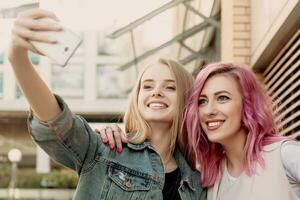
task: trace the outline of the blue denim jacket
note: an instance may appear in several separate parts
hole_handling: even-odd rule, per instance
[[[56,96],[58,102],[62,110],[59,116],[55,119],[46,123],[40,121],[30,113],[28,120],[28,129],[36,143],[44,149],[53,159],[67,167],[77,171],[79,176],[79,180],[74,197],[75,200],[101,200],[105,199],[118,200],[146,200],[150,199],[163,200],[162,191],[164,184],[164,168],[160,156],[147,140],[141,144],[132,144],[124,145],[122,155],[111,149],[107,145],[102,143],[100,136],[93,131],[82,117],[73,114],[61,98]],[[182,200],[206,200],[206,190],[200,186],[200,174],[190,168],[178,149],[176,149],[174,155],[181,173],[181,179],[179,191]]]

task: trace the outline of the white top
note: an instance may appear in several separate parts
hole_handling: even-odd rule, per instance
[[[282,163],[286,173],[288,180],[291,185],[292,189],[294,190],[298,197],[300,197],[300,143],[295,141],[286,141],[282,144],[281,151],[281,157]],[[238,177],[235,177],[229,174],[227,169],[226,171],[225,169],[225,173],[227,173],[228,178],[229,182],[231,185],[236,181],[238,180]]]
[[[300,143],[295,141],[287,141],[282,144],[281,151],[281,159],[288,178],[288,180],[296,194],[300,197]]]

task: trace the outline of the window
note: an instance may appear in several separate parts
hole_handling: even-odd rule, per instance
[[[4,53],[0,53],[0,64],[3,64],[4,62]]]
[[[111,65],[99,64],[97,67],[97,96],[101,98],[126,98],[129,92],[130,92],[135,81],[134,73],[129,73],[129,69],[128,71],[122,71],[118,69],[116,65]]]
[[[0,68],[0,98],[4,97],[3,96],[3,72],[1,70],[1,65]]]
[[[75,98],[79,98],[83,97],[84,93],[84,66],[81,64],[74,64],[70,63],[67,67],[63,68],[56,65],[52,66],[52,88],[54,92],[62,96],[67,97]]]
[[[36,54],[30,51],[29,52],[29,57],[32,63],[32,64],[37,65],[39,64],[39,55]]]
[[[19,86],[17,84],[16,89],[16,98],[19,99],[22,97],[23,97],[23,93]]]

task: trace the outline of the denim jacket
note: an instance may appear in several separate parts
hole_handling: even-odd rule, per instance
[[[111,149],[107,145],[102,143],[100,136],[93,131],[82,117],[73,114],[61,98],[57,96],[56,97],[62,111],[54,120],[46,122],[39,121],[36,117],[30,114],[27,122],[29,131],[36,143],[41,147],[56,161],[76,171],[79,176],[79,180],[74,197],[75,200],[101,200],[105,199],[112,200],[163,200],[162,191],[164,184],[164,168],[160,156],[147,140],[141,144],[130,144],[124,145],[122,155]],[[182,200],[206,200],[206,190],[200,186],[200,174],[190,168],[178,149],[176,149],[174,155],[181,173],[181,179],[179,191]]]

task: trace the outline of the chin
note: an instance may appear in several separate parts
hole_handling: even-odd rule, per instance
[[[216,135],[210,135],[209,137],[208,135],[208,140],[213,143],[219,143],[223,140],[221,138]],[[212,134],[211,132],[210,134]]]
[[[173,118],[161,116],[157,117],[149,117],[144,119],[148,122],[161,123],[172,123]]]
[[[159,117],[161,118],[150,118],[145,121],[160,123],[163,122],[168,122],[173,121],[169,119],[163,118]]]

